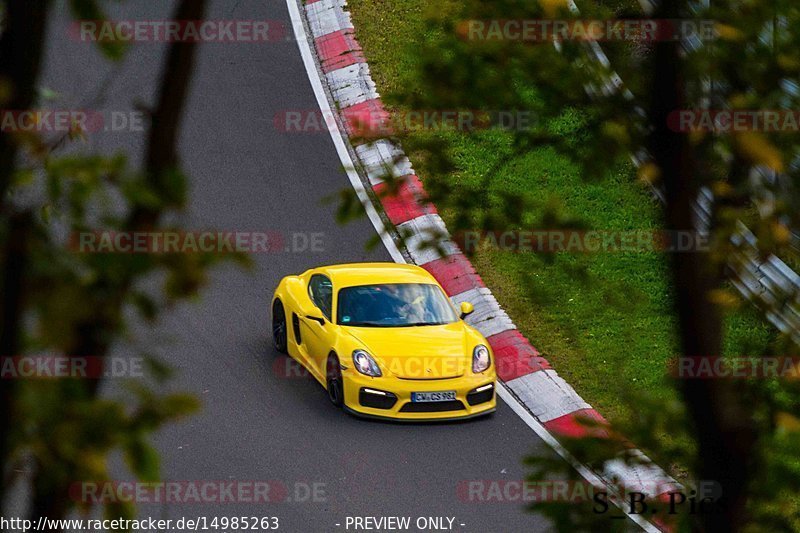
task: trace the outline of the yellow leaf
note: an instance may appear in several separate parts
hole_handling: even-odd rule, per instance
[[[628,132],[624,124],[613,121],[606,121],[603,125],[603,132],[605,135],[614,139],[621,144],[627,144],[630,139]]]
[[[724,40],[735,41],[740,41],[744,39],[744,34],[738,29],[728,25],[720,23],[717,23],[715,26],[716,33],[719,38]]]
[[[0,104],[4,104],[10,100],[13,92],[11,83],[5,78],[0,78]]]
[[[729,196],[734,192],[734,188],[726,181],[715,181],[712,186],[712,190],[715,196],[720,197],[725,197]]]
[[[707,132],[702,129],[690,130],[688,134],[690,143],[693,145],[698,145],[707,137]]]
[[[660,178],[660,170],[656,164],[650,162],[641,166],[638,171],[638,179],[643,182],[647,184],[653,184],[657,182]]]
[[[711,302],[723,307],[730,309],[739,305],[739,299],[731,291],[724,289],[714,289],[708,293],[708,298]]]
[[[790,231],[787,226],[776,221],[772,225],[772,233],[774,238],[777,243],[782,244],[788,244],[792,236]]]
[[[729,104],[730,108],[735,109],[744,109],[748,107],[748,100],[746,95],[738,93],[731,96],[729,100]]]
[[[777,62],[780,67],[785,70],[790,71],[795,71],[800,69],[800,62],[797,57],[792,56],[784,54],[779,54],[777,57]]]
[[[784,412],[779,412],[776,416],[776,425],[781,429],[789,432],[793,432],[800,431],[800,419],[788,413]]]
[[[106,458],[104,454],[97,452],[85,452],[81,457],[81,466],[87,474],[86,477],[89,479],[97,479],[106,475],[107,471],[107,467]]]
[[[556,16],[560,12],[568,9],[568,5],[566,0],[539,0],[539,2],[547,16],[552,17]]]
[[[708,299],[713,303],[726,308],[733,308],[739,305],[739,300],[731,291],[724,289],[716,289],[709,292]]]
[[[781,152],[766,139],[762,134],[754,132],[745,132],[737,135],[736,138],[739,150],[741,154],[754,163],[764,165],[778,172],[782,172],[784,168]]]

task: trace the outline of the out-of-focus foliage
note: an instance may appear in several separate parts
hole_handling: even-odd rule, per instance
[[[70,0],[69,4],[71,12],[76,20],[86,20],[97,21],[106,19],[104,12],[98,4],[96,0]],[[117,40],[102,40],[97,43],[99,48],[108,59],[115,60],[120,60],[124,56],[125,50],[125,44]]]
[[[6,279],[21,258],[25,271],[17,273],[22,305],[15,317],[5,317],[4,324],[12,324],[20,333],[17,352],[6,356],[46,354],[103,358],[124,343],[147,362],[144,379],[116,379],[113,393],[100,395],[100,379],[65,378],[13,380],[13,405],[3,405],[11,414],[10,426],[0,429],[7,455],[0,458],[9,475],[2,481],[4,489],[30,484],[32,493],[30,514],[59,518],[75,507],[88,512],[91,506],[68,493],[77,483],[106,481],[110,475],[107,462],[110,452],[120,450],[133,477],[145,481],[157,481],[160,475],[160,457],[149,441],[153,432],[167,423],[189,415],[200,407],[197,398],[183,393],[162,394],[157,391],[171,377],[172,369],[148,353],[138,353],[131,325],[156,326],[160,313],[180,300],[197,298],[211,267],[225,260],[248,264],[241,254],[195,253],[80,253],[77,238],[81,232],[181,231],[180,227],[163,221],[183,209],[187,196],[187,178],[174,164],[154,176],[149,169],[135,170],[124,154],[110,155],[84,154],[80,147],[90,133],[75,129],[59,139],[47,138],[33,133],[11,134],[17,157],[4,197],[0,199],[0,279]],[[97,20],[106,18],[95,0],[70,0],[74,17]],[[105,515],[115,518],[132,517],[134,510],[129,503],[106,503]],[[118,43],[99,43],[100,50],[110,61],[120,60],[126,49]],[[0,80],[0,109],[12,96],[13,80]],[[148,212],[146,227],[138,227],[136,213]],[[46,98],[50,91],[39,89],[39,98]],[[0,13],[5,13],[6,3],[0,3]]]
[[[648,18],[637,2],[579,2],[580,14],[571,13],[565,1],[481,0],[445,1],[429,5],[424,31],[415,35],[413,50],[403,60],[414,66],[398,84],[402,89],[383,98],[403,110],[530,110],[537,118],[534,128],[513,131],[510,149],[479,186],[465,188],[452,154],[462,147],[447,142],[452,136],[395,133],[406,149],[426,166],[425,188],[437,206],[455,213],[449,231],[484,229],[492,230],[584,227],[579,220],[565,220],[536,200],[536,192],[499,198],[490,206],[484,204],[492,180],[502,180],[505,168],[534,147],[550,146],[579,165],[586,179],[601,181],[631,155],[648,151],[653,132],[664,125],[653,123],[654,81],[665,66],[656,62],[656,43],[628,41],[601,43],[611,65],[593,60],[586,42],[537,43],[502,39],[468,39],[470,21],[498,21],[536,19],[581,19]],[[761,256],[776,255],[795,267],[800,264],[789,236],[800,227],[798,203],[798,131],[785,131],[685,132],[693,167],[693,189],[708,187],[714,194],[711,222],[712,250],[708,257],[708,271],[718,272],[719,288],[707,295],[721,312],[747,303],[730,291],[727,264],[736,249],[729,239],[742,219],[757,237]],[[690,22],[713,21],[716,37],[682,52],[676,63],[683,110],[798,110],[800,101],[800,11],[792,1],[713,1],[706,11],[700,3],[676,2],[677,18]],[[737,525],[743,531],[800,530],[800,486],[797,412],[800,404],[798,381],[752,379],[721,386],[742,405],[718,412],[721,419],[751,421],[757,438],[748,471],[746,519]],[[707,458],[697,447],[697,436],[712,429],[692,426],[690,412],[698,407],[685,401],[664,406],[646,398],[630,397],[638,417],[614,429],[640,446],[690,489]],[[589,507],[550,502],[537,502],[533,508],[550,515],[560,530],[597,529],[596,517],[587,514]],[[567,443],[574,456],[602,471],[605,460],[619,451],[614,439],[582,439]],[[533,480],[574,478],[576,474],[560,460],[533,460]],[[783,336],[773,346],[741,356],[793,355],[797,348]],[[658,188],[664,185],[664,175],[655,163],[642,165],[637,178]],[[699,529],[709,524],[687,514],[679,515],[681,527]],[[616,91],[603,91],[614,71],[620,74],[624,84]],[[562,130],[565,113],[578,118],[578,129]],[[777,310],[785,301],[758,310],[763,315]],[[400,184],[387,175],[390,190]]]
[[[582,2],[580,15],[569,14],[565,2],[529,2],[510,0],[498,2],[440,2],[428,12],[428,25],[415,52],[419,74],[423,75],[424,87],[386,96],[388,101],[420,109],[522,110],[534,112],[536,127],[515,132],[514,156],[535,145],[549,144],[582,164],[586,179],[598,179],[631,154],[644,150],[650,126],[643,111],[648,107],[653,67],[652,43],[641,43],[636,54],[631,53],[632,41],[601,43],[612,62],[608,67],[589,59],[586,42],[563,41],[558,51],[551,43],[496,39],[467,39],[469,21],[528,19],[609,19],[623,15],[628,18],[646,18],[645,14],[615,5],[616,11],[594,2]],[[681,66],[687,92],[684,109],[701,109],[708,98],[703,82],[713,79],[711,109],[796,109],[800,95],[797,84],[800,66],[795,28],[800,16],[791,2],[752,2],[713,2],[710,12],[686,10],[683,17],[691,21],[714,20],[720,36],[691,51]],[[716,214],[720,236],[732,233],[734,220],[746,219],[763,244],[764,250],[791,259],[796,253],[789,245],[787,227],[800,227],[797,200],[795,153],[798,135],[781,131],[768,133],[712,134],[695,133],[690,138],[702,167],[699,185],[710,185],[720,199]],[[446,183],[426,183],[436,201],[457,203],[468,210],[480,204],[478,191],[449,190]],[[424,142],[429,165],[443,173],[454,170],[439,137],[434,136]],[[592,134],[573,137],[572,132],[554,130],[551,125],[567,111],[579,115],[584,130]],[[587,92],[586,87],[602,88],[614,70],[622,73],[623,88],[610,94]],[[783,177],[774,183],[752,178],[750,170],[757,165],[781,171]],[[658,186],[660,176],[645,165],[640,176]],[[780,28],[772,39],[771,29],[776,16],[781,18]],[[755,201],[761,210],[754,216]]]

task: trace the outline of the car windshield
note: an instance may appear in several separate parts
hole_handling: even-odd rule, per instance
[[[375,327],[401,327],[439,325],[455,322],[458,318],[444,293],[436,284],[385,284],[347,287],[340,290],[338,295],[337,318],[338,324],[348,326]]]

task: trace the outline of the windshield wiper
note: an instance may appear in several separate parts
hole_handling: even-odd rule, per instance
[[[416,322],[412,323],[409,323],[401,324],[395,327],[412,327],[423,326],[444,325],[448,323],[446,322]]]

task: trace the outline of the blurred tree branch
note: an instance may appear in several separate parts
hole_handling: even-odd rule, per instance
[[[800,172],[796,131],[677,131],[674,118],[677,111],[711,109],[794,110],[800,102],[800,70],[798,12],[792,1],[758,2],[715,0],[708,9],[687,0],[657,2],[659,13],[645,14],[635,2],[603,0],[580,3],[581,14],[569,11],[565,2],[512,0],[492,1],[444,1],[428,12],[424,29],[407,53],[416,68],[386,100],[406,110],[446,109],[531,110],[539,119],[534,128],[509,131],[493,166],[485,165],[481,187],[464,187],[456,161],[465,146],[481,145],[480,137],[461,146],[458,135],[398,134],[407,152],[426,164],[425,189],[440,210],[452,210],[450,232],[473,229],[516,230],[533,220],[549,229],[571,227],[576,222],[539,208],[524,192],[510,199],[497,182],[506,172],[519,179],[508,159],[545,146],[568,158],[587,180],[601,180],[616,172],[632,153],[649,161],[639,169],[638,179],[661,189],[666,199],[663,210],[664,229],[697,234],[695,210],[701,188],[712,192],[708,250],[670,255],[671,292],[680,356],[718,357],[724,355],[723,318],[734,304],[722,297],[736,279],[730,264],[738,250],[732,240],[739,220],[745,220],[758,238],[759,258],[773,254],[797,265],[797,252],[790,247],[789,230],[800,228],[796,183]],[[636,406],[637,419],[624,430],[636,443],[649,444],[648,451],[701,479],[719,483],[726,511],[685,517],[690,528],[708,531],[739,531],[765,520],[772,526],[787,528],[798,516],[777,509],[798,509],[798,500],[790,495],[798,486],[795,465],[771,450],[797,446],[797,435],[786,428],[778,411],[798,409],[800,395],[794,383],[719,379],[682,380],[675,386],[682,398],[679,406],[655,406],[645,401]],[[513,20],[614,20],[622,18],[680,21],[679,25],[712,21],[717,35],[685,47],[674,37],[641,42],[609,41],[601,43],[608,61],[596,60],[591,47],[579,38],[559,40],[557,47],[545,37],[528,42],[489,33],[470,39],[466,28]],[[608,444],[589,440],[570,444],[572,451],[602,472],[610,453]],[[551,516],[564,531],[575,526],[564,506],[553,505]],[[681,451],[654,438],[655,431],[683,436],[688,442]],[[790,339],[776,331],[767,352],[794,349]],[[752,178],[760,167],[779,173],[780,185]],[[758,305],[761,319],[785,306],[784,298],[770,305]],[[579,126],[569,130],[552,130],[567,115]],[[612,72],[621,73],[622,86],[610,84]],[[767,477],[784,470],[780,486]],[[769,205],[759,205],[761,196],[773,199]],[[537,510],[547,510],[547,502],[537,504]]]
[[[193,70],[196,43],[176,41],[169,46],[166,61],[160,81],[157,103],[151,119],[144,165],[145,179],[152,191],[161,201],[157,206],[138,204],[132,211],[125,226],[132,232],[155,229],[163,211],[182,207],[185,190],[177,156],[177,142],[181,118]],[[100,276],[89,289],[89,294],[99,299],[83,319],[75,324],[78,341],[70,353],[79,356],[105,356],[121,326],[121,315],[125,302],[138,275],[138,271],[130,270],[123,276]],[[34,497],[30,515],[34,517],[45,516],[53,518],[63,517],[70,506],[68,482],[53,486],[53,475],[41,467],[34,477]],[[174,20],[200,20],[204,18],[206,0],[181,0],[174,15]],[[85,382],[88,397],[96,397],[100,379]]]
[[[734,390],[731,381],[715,379],[687,379],[682,381],[682,391],[687,409],[694,424],[699,456],[698,465],[700,479],[715,480],[720,484],[726,504],[724,513],[715,514],[705,513],[698,517],[704,531],[735,531],[745,522],[747,485],[755,455],[756,429],[753,425],[751,408],[744,403],[745,399]],[[689,104],[684,94],[686,79],[682,70],[681,41],[661,41],[655,44],[650,109],[648,120],[652,127],[649,148],[665,191],[665,216],[667,229],[678,232],[695,232],[694,207],[700,188],[696,155],[685,132],[676,131],[668,127],[670,115],[677,109],[686,109]],[[722,320],[719,306],[709,296],[723,284],[722,270],[704,250],[688,254],[672,254],[671,260],[676,311],[680,330],[681,352],[687,356],[706,356],[722,354]],[[676,20],[689,9],[686,2],[661,2],[655,19]]]
[[[114,344],[126,333],[127,309],[137,311],[139,317],[152,324],[161,310],[176,300],[194,295],[205,281],[207,268],[225,259],[215,253],[134,255],[78,253],[53,232],[54,217],[74,235],[100,226],[111,231],[179,231],[162,225],[162,215],[182,209],[186,200],[186,178],[178,167],[177,142],[193,69],[195,42],[169,44],[152,114],[142,172],[129,171],[124,156],[74,155],[56,157],[55,151],[73,139],[72,132],[55,146],[48,146],[36,134],[11,135],[4,129],[0,131],[0,214],[2,221],[0,228],[0,280],[4,296],[0,326],[1,357],[49,350],[70,357],[106,357]],[[0,461],[6,469],[23,462],[33,468],[21,475],[3,475],[0,490],[0,505],[6,501],[9,482],[31,483],[32,500],[27,512],[32,516],[64,517],[74,506],[87,511],[92,505],[69,498],[70,484],[86,481],[102,481],[108,478],[106,458],[111,449],[120,449],[134,477],[155,482],[160,474],[158,453],[148,442],[149,435],[164,423],[195,411],[198,399],[184,394],[159,395],[143,384],[129,383],[126,402],[99,397],[100,379],[17,380],[1,378]],[[36,106],[36,79],[41,59],[49,4],[44,1],[22,2],[3,0],[4,24],[0,47],[0,104],[20,112]],[[69,0],[75,18],[100,20],[105,18],[95,0]],[[206,1],[181,0],[173,16],[179,20],[203,19]],[[137,284],[151,273],[164,273],[164,302],[158,302]],[[38,181],[46,196],[32,204],[14,205],[11,197]],[[97,46],[110,61],[118,61],[126,48],[118,42],[101,42]],[[112,502],[105,505],[106,516],[123,517],[133,513],[130,503]],[[158,383],[169,377],[169,368],[148,356],[149,370]],[[122,215],[109,209],[102,199],[113,193],[124,199],[127,208]],[[239,253],[227,257],[242,262]]]
[[[0,36],[0,107],[16,110],[28,109],[34,101],[35,87],[40,68],[47,17],[47,0],[14,1],[4,0],[1,8],[5,16],[4,27]],[[22,280],[27,258],[25,243],[30,230],[31,217],[27,214],[12,214],[5,200],[18,152],[17,143],[10,132],[3,128],[0,131],[0,222],[7,227],[2,258],[2,284],[3,302],[0,323],[0,356],[17,354],[20,346],[19,333],[19,323],[22,313]],[[10,431],[14,412],[14,380],[0,379],[0,464],[4,470],[8,465]],[[5,486],[0,482],[0,506],[4,500]]]

